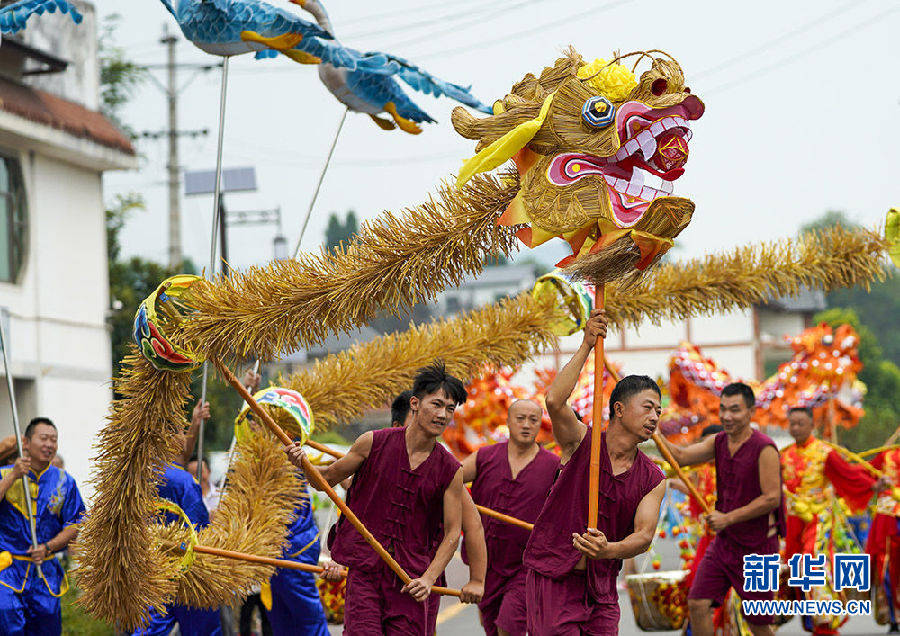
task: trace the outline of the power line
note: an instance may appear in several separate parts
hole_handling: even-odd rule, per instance
[[[595,8],[570,14],[557,20],[542,23],[534,27],[511,33],[499,38],[495,38],[487,42],[480,41],[475,43],[448,48],[416,55],[416,59],[426,59],[441,56],[448,56],[463,52],[469,52],[475,50],[479,52],[485,49],[496,46],[505,42],[538,32],[548,30],[593,13],[601,12],[634,2],[636,0],[616,0]]]
[[[428,26],[438,23],[445,23],[487,12],[492,12],[497,10],[497,5],[487,5],[479,8],[463,11],[458,11],[453,13],[426,19],[415,22],[405,23],[378,29],[371,29],[367,31],[342,35],[342,39],[348,39],[361,38],[373,35],[382,35],[402,31],[413,30],[424,26]]]
[[[835,43],[851,34],[874,24],[886,16],[900,9],[900,5],[896,5],[875,15],[809,47],[803,49],[733,80],[704,91],[705,95],[713,94],[717,92],[722,92],[792,63],[809,54]]]
[[[493,10],[485,16],[481,17],[475,17],[474,19],[449,27],[433,31],[396,42],[392,42],[391,49],[433,39],[445,34],[455,32],[462,28],[475,24],[482,24],[488,22],[497,17],[520,8],[526,5],[533,4],[541,0],[523,0],[512,5],[497,9],[492,7]]]
[[[388,18],[399,16],[407,16],[411,13],[409,8],[404,8],[393,11],[376,13],[349,19],[342,21],[342,25],[356,24],[362,22],[369,23]],[[442,0],[431,4],[426,4],[420,5],[415,8],[416,12],[422,13],[435,8],[441,9],[447,6],[446,2]],[[457,7],[474,4],[483,4],[485,0],[461,0],[453,4]]]
[[[851,1],[798,27],[764,42],[755,47],[718,63],[697,73],[691,73],[691,79],[699,78],[722,70],[755,54],[766,50],[773,45],[797,36],[805,32],[811,28],[864,3],[869,0],[851,0]]]

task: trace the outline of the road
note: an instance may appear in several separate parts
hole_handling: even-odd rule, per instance
[[[471,605],[461,605],[456,598],[445,597],[442,601],[437,628],[437,636],[470,636],[482,633],[476,607]],[[857,636],[883,634],[887,632],[886,626],[878,626],[872,617],[858,617],[850,620],[841,630],[841,634]],[[627,591],[621,590],[619,598],[621,617],[619,632],[620,636],[634,636],[646,633],[641,631],[636,624]],[[670,539],[658,540],[654,548],[661,559],[663,569],[675,569],[677,565],[675,542]],[[448,586],[458,588],[467,581],[468,570],[457,556],[447,569]],[[777,631],[780,636],[808,636],[808,632],[803,631],[798,619],[794,619]],[[331,634],[341,634],[341,626],[330,626]],[[643,560],[647,557],[642,557],[637,560],[638,571],[644,566]],[[677,634],[681,632],[673,631],[660,633]]]

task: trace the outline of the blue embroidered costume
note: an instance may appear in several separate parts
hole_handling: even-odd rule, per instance
[[[274,634],[302,634],[310,636],[329,636],[327,622],[320,598],[314,574],[288,569],[279,568],[271,579],[272,607],[267,614]],[[319,532],[315,522],[311,501],[308,496],[306,481],[302,480],[302,487],[306,495],[295,511],[296,518],[289,527],[288,538],[289,544],[285,549],[283,558],[310,564],[317,565],[320,551]]]
[[[11,552],[13,559],[11,565],[0,572],[0,633],[5,635],[54,636],[61,634],[61,613],[60,598],[66,591],[68,586],[64,571],[56,559],[48,559],[38,568],[26,554],[31,544],[31,533],[22,480],[18,478],[0,502],[0,550]],[[31,470],[28,475],[33,512],[35,516],[37,541],[41,544],[51,540],[66,528],[81,521],[85,507],[74,479],[64,471],[50,464],[40,475]],[[12,470],[12,466],[4,466],[0,472],[4,476]]]
[[[218,636],[221,632],[218,610],[190,608],[174,604],[168,604],[163,615],[151,610],[151,620],[145,628],[135,631],[133,635],[150,636],[163,636],[168,635],[177,621],[182,636]],[[176,464],[169,464],[164,471],[158,490],[160,497],[174,503],[182,509],[198,531],[209,524],[209,516],[202,499],[202,492],[200,487],[189,473]],[[165,512],[167,522],[183,523],[181,519],[173,513]]]

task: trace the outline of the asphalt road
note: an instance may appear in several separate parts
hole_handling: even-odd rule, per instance
[[[438,636],[470,636],[483,633],[479,621],[477,607],[470,605],[461,605],[456,598],[446,597],[442,600],[440,613],[438,617],[437,632]],[[619,632],[620,636],[634,636],[644,633],[636,625],[627,591],[621,589],[619,599],[621,618]],[[854,635],[871,635],[887,633],[887,627],[877,625],[872,617],[858,617],[850,620],[841,630],[841,634]],[[671,539],[656,541],[655,550],[662,560],[662,570],[677,568],[677,548]],[[457,556],[447,569],[448,586],[458,588],[467,580],[468,570]],[[794,619],[778,630],[778,634],[786,636],[797,636],[809,634],[803,631],[798,619]],[[341,634],[341,626],[331,626],[331,634]],[[643,562],[646,557],[639,557],[637,561],[638,572],[644,566]],[[679,634],[674,631],[660,633]]]

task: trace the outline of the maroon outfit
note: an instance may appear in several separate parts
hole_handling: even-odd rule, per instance
[[[722,604],[730,587],[744,600],[769,600],[774,598],[774,592],[744,592],[743,557],[749,554],[776,554],[780,551],[778,537],[785,534],[784,499],[782,495],[781,504],[774,511],[727,527],[718,533],[703,556],[688,595],[688,599],[712,599],[714,607]],[[729,452],[726,432],[719,432],[715,439],[715,453],[717,492],[716,510],[727,513],[748,504],[762,494],[759,476],[759,456],[768,445],[778,449],[769,437],[755,430],[732,456]],[[759,615],[745,617],[749,623],[761,625],[774,623],[774,616]]]
[[[528,530],[482,515],[489,565],[486,576],[484,597],[478,605],[484,630],[488,636],[496,636],[499,627],[514,636],[526,636],[525,570],[522,562],[524,551],[530,535]],[[471,493],[475,503],[531,523],[537,519],[553,484],[560,462],[556,455],[543,449],[513,478],[509,462],[507,442],[481,448],[476,453],[476,476],[472,484]]]
[[[385,548],[413,578],[420,577],[429,566],[443,537],[443,497],[460,467],[459,462],[438,443],[425,461],[413,471],[410,467],[404,428],[389,428],[373,432],[372,450],[355,475],[347,497],[347,504]],[[345,634],[397,634],[423,636],[428,632],[429,616],[435,606],[427,602],[419,603],[409,595],[400,593],[403,584],[350,524],[342,517],[328,540],[333,559],[349,568],[345,608]]]
[[[623,562],[619,559],[587,560],[586,571],[574,570],[583,555],[572,546],[572,533],[584,533],[587,527],[588,507],[588,478],[590,458],[591,432],[590,426],[577,450],[561,471],[537,520],[526,549],[524,561],[527,568],[526,596],[528,607],[528,633],[533,636],[563,636],[583,634],[618,634],[619,611],[616,578]],[[618,475],[613,475],[604,432],[600,457],[599,506],[598,528],[610,542],[619,542],[634,532],[634,517],[640,501],[664,479],[662,471],[638,449],[632,467]]]

